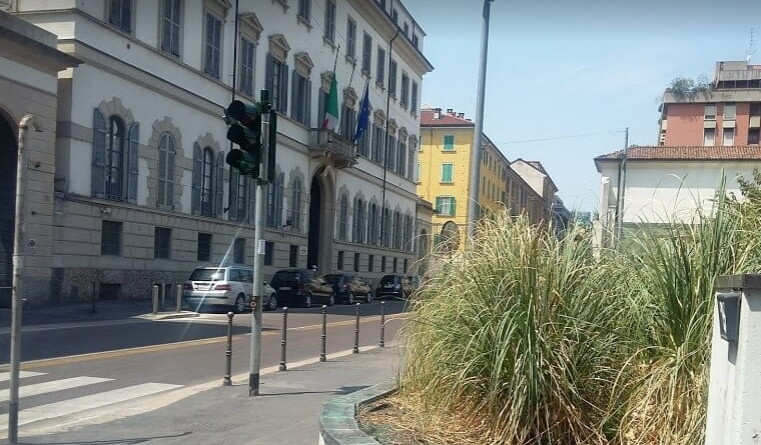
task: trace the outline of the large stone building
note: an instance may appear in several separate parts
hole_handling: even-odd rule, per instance
[[[123,0],[118,2],[16,1],[9,8],[12,14],[57,36],[57,48],[83,62],[60,73],[51,93],[58,93],[54,155],[49,158],[49,241],[41,255],[48,281],[26,297],[34,302],[102,298],[142,298],[149,295],[152,283],[180,283],[196,265],[231,263],[253,264],[253,187],[250,179],[230,171],[224,160],[229,145],[221,112],[233,98],[254,102],[260,89],[268,89],[278,116],[276,180],[266,190],[264,274],[269,277],[277,268],[317,266],[321,271],[356,270],[372,279],[386,272],[406,272],[418,258],[419,204],[412,175],[419,135],[418,101],[423,75],[433,69],[422,53],[423,32],[399,1],[347,0],[253,0],[234,2],[223,0]],[[336,131],[320,129],[332,76],[337,76],[341,121]],[[352,143],[360,102],[368,84],[372,126],[356,147]],[[14,134],[19,117],[8,113],[13,98],[0,93],[3,122]],[[30,196],[31,202],[44,201],[46,196]]]

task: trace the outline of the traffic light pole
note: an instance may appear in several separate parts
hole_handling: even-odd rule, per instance
[[[255,200],[255,246],[254,269],[254,289],[252,313],[251,336],[250,366],[249,379],[249,396],[255,396],[259,394],[260,367],[261,345],[262,313],[262,302],[263,280],[262,272],[265,249],[265,242],[263,238],[263,219],[264,183],[256,179]]]

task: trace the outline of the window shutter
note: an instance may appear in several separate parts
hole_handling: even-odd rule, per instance
[[[450,214],[451,216],[455,216],[456,214],[456,198],[454,197],[451,198],[450,210]]]
[[[234,221],[238,221],[238,188],[239,174],[237,170],[233,168],[230,169],[229,193],[228,210],[228,216],[229,220]]]
[[[99,198],[105,198],[105,155],[106,133],[106,128],[105,119],[98,109],[94,109],[93,118],[93,156],[91,177],[92,191],[92,196]]]
[[[201,202],[201,194],[203,158],[201,147],[195,142],[193,149],[193,171],[192,178],[191,209],[193,215],[200,215]]]
[[[265,78],[265,88],[270,92],[270,96],[272,99],[273,85],[273,62],[274,60],[271,53],[267,53],[266,57]]]
[[[223,214],[224,176],[224,151],[217,154],[216,163],[216,177],[214,195],[214,211],[215,217],[221,218]]]
[[[283,114],[287,114],[288,97],[288,75],[289,69],[287,64],[283,63],[282,66],[282,70],[280,90],[280,99],[279,97],[280,105],[279,109]]]
[[[305,99],[297,95],[298,82],[297,78],[298,74],[296,70],[293,70],[291,74],[291,87],[293,88],[292,95],[294,102],[291,112],[291,118],[295,120],[300,122],[303,120],[303,116],[299,116],[298,110],[303,107],[303,103],[296,102]]]
[[[134,204],[137,202],[137,188],[139,176],[138,155],[139,157],[139,123],[135,122],[130,126],[127,143],[128,147],[127,160],[128,169],[127,182],[127,202]]]
[[[310,128],[312,127],[311,110],[312,85],[311,79],[307,79],[306,82],[305,115],[305,122],[306,126]]]

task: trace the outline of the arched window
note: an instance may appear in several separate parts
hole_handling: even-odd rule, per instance
[[[171,134],[164,132],[160,138],[158,148],[159,157],[158,174],[158,182],[157,205],[171,207],[173,204],[174,186],[175,146],[175,140]]]
[[[346,240],[347,238],[348,214],[349,210],[348,197],[346,194],[342,194],[340,202],[339,214],[338,227],[338,236],[339,240]]]
[[[201,185],[201,216],[213,216],[213,190],[214,154],[211,148],[207,147],[203,150]]]
[[[369,245],[378,245],[378,225],[379,227],[377,204],[373,203],[369,205],[368,224],[368,241],[367,239]]]
[[[94,109],[93,134],[92,193],[95,197],[119,201],[125,201],[136,203],[137,194],[139,131],[139,123],[132,123],[128,128],[123,119],[116,115],[109,116],[107,121],[99,110]]]
[[[302,198],[303,193],[301,179],[297,178],[293,181],[291,214],[290,218],[292,230],[297,232],[301,231]]]
[[[124,177],[125,135],[125,130],[123,121],[118,116],[110,116],[106,145],[106,198],[118,200],[122,198],[122,182]]]

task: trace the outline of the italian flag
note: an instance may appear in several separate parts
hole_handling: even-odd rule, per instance
[[[339,117],[337,83],[335,73],[333,73],[328,97],[325,106],[325,116],[322,124],[322,128],[334,131],[337,126]]]

